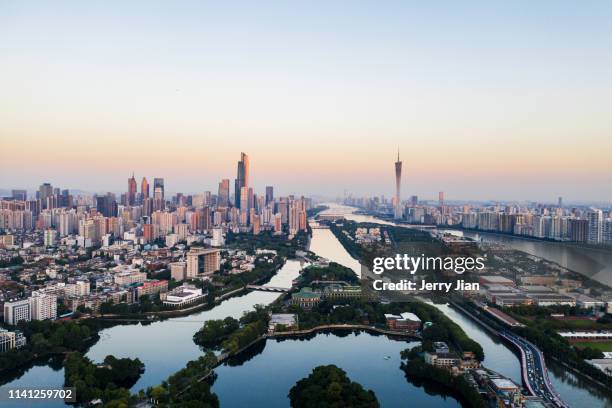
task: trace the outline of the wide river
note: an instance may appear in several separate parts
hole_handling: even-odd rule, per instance
[[[287,395],[291,387],[318,365],[334,363],[346,371],[351,379],[374,391],[384,408],[408,405],[422,407],[460,407],[459,403],[451,397],[444,396],[434,387],[417,387],[408,382],[400,369],[399,351],[415,344],[366,333],[320,333],[307,339],[297,340],[267,340],[243,355],[217,368],[217,378],[212,388],[219,397],[222,406],[233,407],[252,406],[289,407]],[[184,317],[168,319],[147,324],[120,325],[101,331],[101,338],[86,355],[94,361],[100,361],[109,353],[118,357],[138,357],[145,365],[145,372],[131,390],[135,392],[157,384],[203,353],[192,341],[192,336],[206,320],[229,316],[238,317],[257,304],[270,304],[279,294],[255,291],[223,302],[212,309]],[[437,305],[447,315],[461,325],[466,332],[484,347],[486,366],[520,382],[520,367],[518,358],[503,344],[492,338],[474,322],[447,306]],[[612,400],[559,367],[550,367],[552,381],[564,400],[574,407],[612,407]],[[350,256],[328,229],[314,229],[309,249],[319,255],[359,271],[359,262]],[[55,369],[48,365],[39,365],[29,369],[19,378],[5,385],[12,387],[63,387],[63,369]],[[268,285],[280,287],[288,287],[304,265],[295,260],[289,260]],[[375,218],[355,215],[349,207],[334,206],[328,211],[344,211],[353,220],[386,223]],[[25,407],[23,403],[2,403],[3,407]],[[64,406],[59,402],[45,407]]]

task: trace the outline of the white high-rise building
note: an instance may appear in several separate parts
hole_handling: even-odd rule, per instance
[[[602,243],[603,239],[603,214],[601,210],[593,209],[587,213],[588,227],[588,243]]]
[[[44,320],[53,319],[57,318],[57,295],[49,294],[41,292],[33,292],[30,300],[31,316],[32,320]]]
[[[608,244],[612,243],[612,218],[609,218],[604,221],[603,232],[603,242]]]
[[[222,228],[213,228],[212,233],[211,245],[214,247],[220,247],[224,245],[224,240],[223,235]]]

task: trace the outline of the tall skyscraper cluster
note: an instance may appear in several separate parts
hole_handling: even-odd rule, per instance
[[[127,179],[127,191],[118,199],[114,193],[97,194],[92,197],[73,197],[65,190],[54,188],[48,183],[43,183],[36,193],[36,199],[27,201],[27,191],[15,190],[11,199],[0,199],[0,229],[7,231],[40,229],[44,231],[44,244],[51,247],[60,240],[84,247],[108,244],[117,239],[125,239],[146,243],[165,238],[169,244],[189,240],[191,236],[199,234],[213,235],[213,230],[217,229],[216,242],[220,241],[218,231],[249,232],[256,234],[267,230],[277,234],[286,233],[293,235],[307,228],[307,212],[312,200],[302,197],[274,197],[274,186],[267,186],[264,194],[257,195],[250,184],[249,156],[241,152],[234,183],[234,197],[230,193],[230,179],[221,179],[216,194],[210,191],[190,195],[179,193],[172,197],[167,197],[164,178],[153,178],[152,192],[146,177],[141,178],[140,191],[134,173]]]

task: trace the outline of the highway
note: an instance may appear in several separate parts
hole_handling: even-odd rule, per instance
[[[535,345],[521,337],[514,334],[508,331],[500,331],[499,335],[507,340],[520,350],[521,354],[521,364],[523,381],[532,395],[538,396],[552,403],[559,408],[570,408],[567,404],[563,402],[555,390],[549,378],[543,354]]]

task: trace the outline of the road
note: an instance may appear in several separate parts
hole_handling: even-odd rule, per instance
[[[555,390],[549,378],[543,354],[535,345],[521,337],[514,334],[508,331],[500,331],[499,335],[515,345],[521,352],[521,359],[522,377],[530,393],[540,397],[560,408],[570,408],[567,404],[563,402]]]

